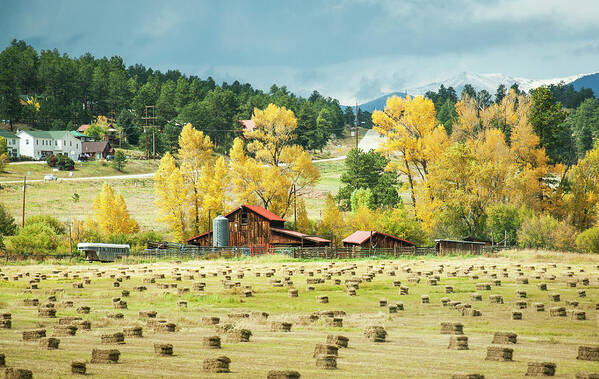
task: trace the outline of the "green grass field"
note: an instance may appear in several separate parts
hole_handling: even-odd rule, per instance
[[[265,378],[268,370],[298,370],[304,378],[372,378],[423,377],[446,378],[456,373],[481,373],[487,378],[522,377],[529,361],[548,361],[557,364],[557,377],[573,377],[578,371],[599,372],[599,362],[576,360],[578,345],[599,344],[596,305],[599,301],[599,257],[591,257],[576,264],[569,263],[576,255],[564,254],[510,252],[499,258],[466,258],[460,257],[383,260],[297,262],[274,257],[233,260],[101,264],[2,266],[2,273],[7,279],[0,282],[0,309],[12,314],[12,329],[0,329],[0,344],[8,366],[31,369],[36,377],[69,377],[71,360],[90,360],[92,348],[117,348],[121,353],[119,365],[87,364],[89,374],[99,377],[215,377],[201,370],[203,359],[223,355],[231,358],[230,372],[222,377]],[[91,331],[79,330],[73,337],[60,337],[60,350],[41,350],[36,342],[21,342],[21,331],[43,327],[50,337],[58,319],[38,317],[36,308],[22,305],[23,298],[38,298],[42,304],[55,288],[57,317],[79,316],[92,322]],[[215,328],[202,323],[204,316],[219,316],[220,322],[251,330],[252,336],[248,343],[223,342],[220,350],[205,349],[201,338],[218,334]],[[324,343],[328,333],[349,337],[349,347],[339,349],[336,371],[317,369],[313,355],[316,343]],[[506,346],[514,350],[513,362],[485,361],[485,354],[496,330],[518,333],[518,344]],[[450,336],[440,334],[440,322],[461,322],[468,337],[469,350],[451,350],[447,348]],[[156,310],[159,318],[177,323],[176,333],[161,333],[153,330],[137,315],[140,310]],[[100,334],[119,332],[130,326],[143,326],[143,338],[126,338],[124,345],[100,345]],[[343,327],[330,327],[323,316],[311,323],[304,316],[324,310],[343,310]],[[440,305],[443,297],[466,303],[483,313],[480,317],[461,316],[461,311]],[[578,321],[568,317],[550,317],[549,307],[560,306],[585,311],[587,320]],[[386,343],[375,343],[364,338],[363,329],[371,325],[383,326],[388,333]],[[174,357],[156,357],[152,345],[156,342],[174,344]],[[517,300],[527,301],[522,320],[513,320],[509,317]],[[362,279],[356,296],[347,296],[344,283],[348,279]],[[268,319],[245,318],[232,320],[227,314],[268,312]],[[271,332],[271,321],[284,321],[293,323],[291,332]],[[392,304],[403,302],[405,310],[393,313],[378,305],[381,298]],[[501,280],[501,286],[493,285],[490,291],[476,291],[476,284],[494,280],[494,274]],[[178,289],[191,287],[196,282],[206,282],[205,290],[178,295]],[[310,292],[306,283],[310,273],[325,280]],[[47,280],[40,280],[39,289],[26,289],[36,273],[47,275]],[[128,303],[128,309],[114,309],[110,300],[119,296]],[[409,295],[399,295],[394,280],[409,288]],[[503,295],[504,304],[491,304],[490,294]],[[546,312],[536,312],[530,305],[536,302],[545,303]],[[91,306],[90,315],[78,314],[76,310],[81,305]],[[291,286],[299,290],[299,298],[289,298],[287,292]],[[548,293],[561,294],[561,302],[549,302]],[[92,280],[83,289],[72,287],[85,278]],[[162,273],[166,277],[150,284],[143,281]],[[105,317],[114,312],[121,312],[125,318],[118,320]],[[329,296],[329,304],[318,303],[315,298],[322,295]],[[482,294],[482,301],[472,301],[470,295],[475,291]],[[112,275],[122,278],[121,287],[114,288]],[[253,297],[243,297],[241,289],[251,287]],[[439,276],[438,285],[428,285],[427,278]],[[177,288],[162,289],[158,284],[175,283]],[[526,290],[527,298],[519,299],[515,290]],[[149,288],[144,293],[132,289],[140,284]],[[423,294],[430,295],[430,304],[420,303]],[[537,285],[546,282],[549,291],[540,291]],[[121,297],[122,288],[132,291],[129,297]],[[272,279],[280,280],[285,286],[273,287]],[[222,283],[237,283],[238,287],[226,289]],[[519,284],[517,278],[529,278],[529,284]],[[176,305],[179,300],[187,301],[187,309]],[[375,274],[371,282],[364,280],[366,273]],[[445,286],[453,286],[453,293],[446,294]],[[586,290],[586,297],[579,297],[577,290]],[[73,301],[73,307],[63,306],[65,300]],[[589,285],[581,284],[583,278],[591,279]],[[575,308],[565,301],[579,301]],[[275,273],[271,278],[264,277],[267,272]],[[418,284],[409,278],[421,278]],[[575,281],[576,288],[566,284]]]

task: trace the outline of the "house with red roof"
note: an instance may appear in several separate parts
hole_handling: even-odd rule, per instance
[[[229,242],[227,246],[246,247],[302,246],[306,247],[329,246],[331,241],[320,237],[308,235],[300,232],[289,230],[284,228],[285,220],[282,218],[262,207],[253,205],[242,205],[223,216],[228,219]],[[188,239],[187,243],[199,246],[213,246],[213,234],[211,230]]]
[[[376,231],[356,231],[342,241],[344,246],[345,247],[377,248],[392,248],[390,249],[398,248],[413,247],[416,245],[411,242],[392,235]]]

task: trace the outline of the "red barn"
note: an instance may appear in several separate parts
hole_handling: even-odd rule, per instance
[[[228,246],[247,247],[294,246],[312,247],[321,246],[330,246],[330,241],[326,239],[305,234],[300,232],[288,230],[284,228],[285,219],[282,218],[262,207],[253,205],[242,205],[225,215],[228,220],[229,241]],[[213,235],[211,230],[186,240],[187,243],[199,246],[213,246]]]

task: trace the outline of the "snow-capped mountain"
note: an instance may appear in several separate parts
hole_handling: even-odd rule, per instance
[[[571,84],[578,90],[583,87],[592,88],[596,96],[599,96],[599,72],[575,75],[564,77],[537,80],[512,76],[500,73],[490,74],[483,74],[463,72],[445,80],[433,82],[425,85],[409,88],[401,93],[397,92],[387,94],[360,105],[359,108],[363,111],[371,112],[375,109],[383,109],[387,98],[394,95],[398,95],[404,98],[406,93],[412,96],[424,95],[428,91],[438,91],[441,85],[448,87],[453,87],[457,94],[459,96],[466,84],[470,84],[478,91],[485,89],[492,95],[494,95],[499,85],[503,84],[508,88],[516,82],[520,89],[527,92],[532,89],[542,86],[562,83]]]
[[[428,91],[437,91],[442,83],[446,87],[452,86],[459,95],[466,84],[470,84],[478,91],[484,89],[493,95],[499,85],[504,84],[507,88],[517,82],[520,89],[525,91],[545,85],[558,84],[562,81],[567,84],[590,74],[582,74],[565,77],[538,80],[516,77],[500,73],[486,74],[482,74],[466,72],[461,73],[443,81],[430,83],[426,85],[418,87],[410,88],[406,91],[413,96],[423,95]]]

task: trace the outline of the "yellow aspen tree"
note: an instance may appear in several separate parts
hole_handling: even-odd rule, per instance
[[[185,208],[184,203],[187,196],[183,177],[174,159],[171,154],[167,152],[162,158],[158,169],[154,176],[154,187],[155,197],[154,204],[158,207],[160,214],[158,220],[167,224],[174,238],[178,242],[183,242],[187,233]]]
[[[130,217],[122,195],[115,196],[113,188],[108,183],[104,183],[101,191],[94,201],[93,206],[95,217],[95,221],[98,225],[99,229],[102,234],[107,235],[118,233],[123,233],[128,234],[137,232],[139,229],[137,222]]]
[[[201,220],[200,222],[203,195],[200,190],[200,183],[203,167],[214,163],[213,150],[213,145],[209,137],[202,132],[195,129],[192,125],[188,123],[183,128],[179,137],[179,145],[178,156],[180,164],[180,171],[184,178],[187,195],[187,203],[190,210],[186,213],[190,219],[189,223],[193,233],[198,233],[201,226]]]
[[[568,174],[569,192],[564,195],[564,201],[569,221],[580,231],[584,230],[595,225],[599,227],[598,221],[599,219],[598,208],[599,198],[599,145],[596,145],[594,149],[588,151],[583,159],[579,161],[577,165],[573,166]]]
[[[420,96],[413,98],[408,96],[404,99],[395,96],[388,98],[384,111],[375,111],[372,116],[375,131],[379,132],[386,137],[382,150],[391,160],[387,167],[388,170],[395,170],[407,177],[413,206],[416,207],[416,179],[425,181],[430,164],[439,158],[448,145],[448,138],[443,126],[438,124],[433,102]]]
[[[209,212],[213,218],[219,214],[223,214],[230,199],[230,177],[229,168],[224,158],[219,156],[214,165],[205,165],[203,171],[202,179],[200,181],[200,188],[203,195],[203,217],[207,218]]]
[[[333,241],[334,245],[340,245],[345,233],[346,225],[344,215],[337,205],[333,196],[328,192],[325,201],[325,205],[322,217],[322,220],[318,226],[318,233],[324,236],[331,236]]]
[[[247,146],[249,152],[253,153],[254,157],[248,157],[243,148],[243,143],[239,138],[235,141],[230,153],[232,170],[234,174],[233,182],[234,190],[239,199],[254,199],[262,202],[262,206],[283,217],[289,212],[294,190],[299,193],[305,188],[316,183],[320,177],[319,169],[313,164],[308,153],[301,146],[291,144],[295,137],[294,131],[297,127],[297,120],[292,111],[285,108],[270,104],[265,110],[255,109],[252,118],[257,126],[254,130],[245,132],[245,137],[250,141]]]
[[[295,227],[299,231],[305,233],[310,233],[311,225],[308,216],[305,204],[303,197],[298,197],[297,201],[296,210],[296,217],[297,221]]]

